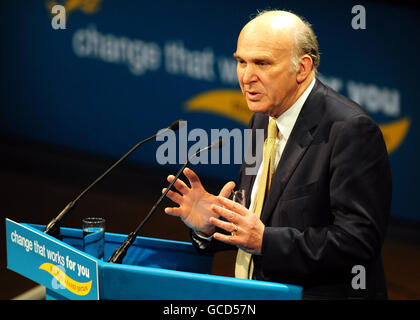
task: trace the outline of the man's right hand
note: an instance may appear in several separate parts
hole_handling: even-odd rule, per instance
[[[195,172],[188,168],[185,168],[183,172],[189,181],[191,188],[188,187],[182,180],[178,179],[174,184],[174,186],[179,193],[175,192],[171,190],[167,193],[167,197],[179,205],[179,207],[169,207],[165,208],[165,213],[175,216],[179,216],[187,226],[198,232],[204,233],[204,234],[209,236],[215,232],[215,226],[208,221],[212,217],[218,218],[219,216],[211,209],[212,205],[220,205],[215,195],[208,193],[204,188],[199,178]],[[234,182],[230,181],[221,189],[219,196],[228,198],[235,186]],[[167,177],[168,182],[172,182],[175,177],[171,175]],[[163,193],[166,191],[166,187],[161,192]]]

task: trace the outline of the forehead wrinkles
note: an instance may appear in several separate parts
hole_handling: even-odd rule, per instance
[[[250,58],[269,58],[273,59],[280,58],[290,55],[291,51],[290,45],[285,44],[284,42],[278,41],[274,41],[269,39],[261,38],[249,37],[245,35],[238,40],[236,55],[240,57],[245,59]]]

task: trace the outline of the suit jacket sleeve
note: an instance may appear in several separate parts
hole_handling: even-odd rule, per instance
[[[338,270],[347,270],[350,266],[366,263],[379,255],[384,238],[390,209],[391,189],[391,178],[387,152],[382,135],[378,127],[368,116],[360,115],[347,120],[333,124],[334,137],[331,148],[329,168],[329,192],[331,223],[325,226],[317,227],[309,226],[303,230],[290,227],[266,227],[263,237],[262,255],[253,257],[255,262],[259,266],[266,278],[283,278],[300,280],[311,277],[322,276],[327,277]]]

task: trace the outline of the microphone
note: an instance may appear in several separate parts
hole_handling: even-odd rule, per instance
[[[57,238],[60,238],[59,229],[60,231],[60,223],[69,213],[73,209],[76,204],[90,189],[100,181],[111,171],[124,160],[139,147],[145,143],[170,130],[177,131],[184,123],[182,119],[173,122],[169,127],[158,132],[152,136],[146,139],[139,142],[133,147],[123,156],[117,161],[113,165],[94,181],[85,189],[72,201],[53,219],[48,223],[44,231],[44,233],[51,235]]]
[[[127,252],[129,248],[132,244],[141,229],[154,213],[159,205],[162,201],[181,174],[190,161],[196,157],[201,153],[210,149],[220,149],[224,144],[224,140],[220,139],[208,146],[198,151],[190,157],[187,161],[178,172],[175,177],[166,189],[166,190],[160,197],[155,204],[151,209],[147,215],[134,231],[130,233],[120,247],[116,249],[112,255],[107,262],[114,263],[121,263]]]

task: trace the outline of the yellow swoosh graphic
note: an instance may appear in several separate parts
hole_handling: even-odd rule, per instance
[[[214,90],[205,92],[190,99],[185,103],[187,111],[204,111],[219,114],[235,120],[243,124],[247,125],[252,115],[252,113],[248,107],[245,99],[241,91],[237,90]]]
[[[233,119],[247,126],[252,114],[247,105],[245,98],[240,90],[221,90],[212,90],[197,95],[188,100],[185,104],[187,111],[194,111],[209,112]],[[379,125],[380,128],[384,137],[388,153],[390,154],[396,150],[402,143],[408,131],[411,122],[409,118],[407,117],[390,123]]]
[[[406,117],[396,121],[389,123],[380,125],[381,130],[386,144],[387,150],[389,154],[396,150],[400,145],[403,141],[407,133],[411,123],[410,118]]]
[[[100,8],[100,4],[102,0],[77,0],[55,1],[51,1],[47,0],[46,2],[46,6],[49,13],[51,13],[51,9],[56,5],[62,5],[65,7],[67,15],[71,12],[75,10],[79,9],[85,13],[90,14],[96,13]]]
[[[44,270],[51,274],[57,281],[67,289],[73,293],[77,295],[83,296],[88,294],[90,292],[92,284],[92,280],[84,283],[78,282],[72,279],[68,276],[57,266],[53,264],[49,263],[43,263],[38,269]]]

